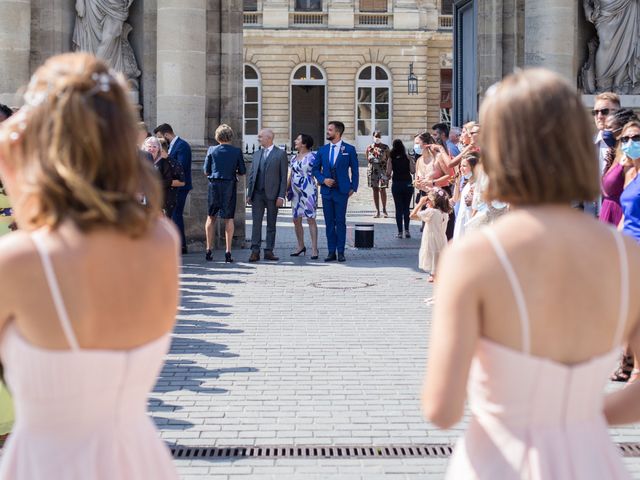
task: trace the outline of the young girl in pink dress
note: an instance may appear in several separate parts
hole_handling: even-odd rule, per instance
[[[422,220],[425,224],[422,235],[421,245],[419,253],[419,268],[429,273],[428,281],[433,282],[435,278],[437,265],[440,254],[447,244],[446,229],[451,209],[448,196],[446,192],[440,188],[434,187],[424,196],[420,200],[411,213],[411,218],[418,220]]]

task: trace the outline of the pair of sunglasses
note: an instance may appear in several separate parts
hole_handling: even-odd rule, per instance
[[[592,116],[596,117],[599,113],[605,116],[608,116],[612,109],[606,108],[603,109],[597,110],[596,109],[592,110],[591,111]]]
[[[621,143],[626,143],[630,141],[639,142],[640,142],[640,135],[635,135],[633,136],[624,136],[620,138]]]

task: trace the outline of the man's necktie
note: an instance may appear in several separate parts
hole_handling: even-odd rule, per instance
[[[335,145],[333,144],[331,145],[330,158],[330,163],[331,167],[333,167],[335,163]]]

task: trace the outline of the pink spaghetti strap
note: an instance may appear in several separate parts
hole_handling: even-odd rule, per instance
[[[521,325],[522,345],[523,354],[530,354],[530,324],[529,317],[524,295],[519,281],[505,251],[492,228],[487,227],[481,230],[489,240],[507,276],[514,295],[519,313],[519,317]]]
[[[79,350],[80,348],[69,319],[68,315],[51,260],[45,245],[42,231],[37,231],[30,234],[35,245],[40,257],[47,282],[54,303],[58,318],[66,339],[69,345],[72,350]]]

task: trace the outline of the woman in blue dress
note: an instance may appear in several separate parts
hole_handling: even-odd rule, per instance
[[[307,218],[312,244],[312,259],[318,259],[318,230],[316,220],[316,211],[318,203],[318,197],[317,186],[311,170],[316,157],[311,150],[314,143],[312,136],[300,133],[294,141],[294,145],[298,153],[292,157],[290,164],[288,195],[291,201],[293,220],[298,246],[297,251],[292,253],[291,256],[306,255],[306,247],[304,243],[304,232],[302,222],[303,218]]]
[[[640,243],[640,132],[640,122],[636,121],[631,121],[625,125],[620,137],[621,149],[631,167],[627,173],[627,183],[621,196],[620,200],[623,211],[623,218],[621,222],[621,228],[624,233],[630,236]]]

